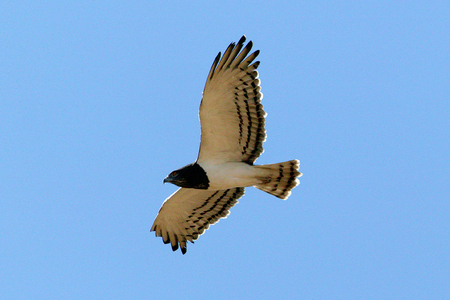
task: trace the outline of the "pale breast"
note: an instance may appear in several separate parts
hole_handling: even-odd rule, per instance
[[[207,164],[203,163],[199,165],[205,170],[205,171],[209,180],[209,190],[219,190],[232,188],[237,187],[246,187],[253,186],[259,183],[257,170],[250,165],[242,162],[228,162],[223,164]]]

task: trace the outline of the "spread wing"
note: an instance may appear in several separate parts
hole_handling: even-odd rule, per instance
[[[252,164],[260,155],[263,151],[262,145],[266,137],[264,125],[266,115],[261,104],[262,94],[257,69],[260,61],[252,62],[259,55],[259,50],[247,56],[253,46],[251,41],[242,49],[245,39],[244,35],[235,46],[233,42],[226,50],[222,58],[220,52],[216,57],[209,73],[204,90],[199,112],[201,124],[201,144],[199,153],[198,162],[207,161],[223,162],[234,161],[242,161]]]
[[[207,190],[181,188],[165,200],[152,226],[151,231],[155,231],[156,236],[161,236],[165,244],[170,243],[174,252],[180,246],[183,254],[186,254],[186,245],[187,241],[193,242],[211,225],[217,223],[220,219],[228,216],[230,208],[234,206],[239,198],[244,194],[244,187],[231,188],[233,189],[211,191]]]

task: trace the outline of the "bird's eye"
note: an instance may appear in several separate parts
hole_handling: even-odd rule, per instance
[[[175,172],[172,172],[171,176],[174,177],[178,176],[178,172],[174,171]]]

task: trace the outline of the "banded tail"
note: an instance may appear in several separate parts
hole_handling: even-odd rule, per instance
[[[296,178],[302,176],[302,173],[299,172],[300,162],[297,160],[293,160],[289,161],[280,163],[263,165],[259,165],[253,166],[268,174],[260,177],[261,183],[255,186],[255,187],[270,194],[282,199],[285,200],[290,196],[291,190],[299,184],[299,180]]]

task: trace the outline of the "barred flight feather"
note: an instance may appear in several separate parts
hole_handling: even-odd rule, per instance
[[[229,210],[237,203],[239,198],[243,196],[244,192],[244,188],[238,187],[232,189],[213,191],[181,188],[167,199],[162,206],[157,217],[150,231],[154,231],[156,236],[162,237],[164,243],[170,243],[175,252],[180,245],[182,253],[186,253],[186,241],[194,242],[211,225],[217,223],[221,218],[225,218],[230,214]]]
[[[263,151],[263,143],[266,139],[265,122],[266,114],[261,103],[262,95],[257,69],[260,61],[253,62],[260,52],[256,51],[247,56],[252,47],[251,41],[242,49],[245,40],[243,36],[236,46],[233,42],[227,49],[220,60],[220,52],[212,66],[206,83],[200,108],[200,118],[202,130],[201,145],[197,162],[212,160],[219,161],[242,161],[252,165]]]

